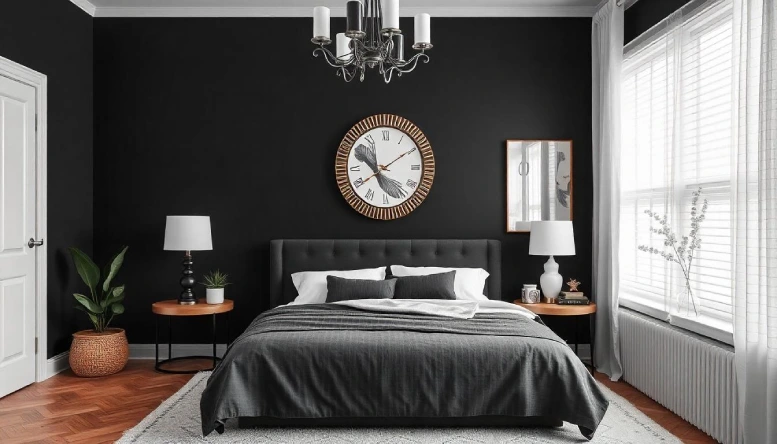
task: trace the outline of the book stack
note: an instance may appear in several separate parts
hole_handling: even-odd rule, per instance
[[[583,292],[568,292],[561,292],[557,301],[558,304],[563,305],[589,305],[589,299],[585,296]]]

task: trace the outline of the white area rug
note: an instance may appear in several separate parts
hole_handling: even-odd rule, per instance
[[[336,444],[386,444],[390,443],[411,444],[520,443],[588,442],[581,434],[576,426],[567,423],[557,428],[357,428],[273,428],[239,429],[235,420],[228,420],[225,433],[220,436],[216,431],[207,437],[202,437],[199,408],[200,397],[210,372],[197,373],[188,383],[136,426],[125,433],[118,443],[260,443],[287,444],[295,443]],[[632,444],[651,443],[681,443],[678,439],[635,408],[628,401],[602,386],[610,402],[609,408],[591,443],[628,443]]]

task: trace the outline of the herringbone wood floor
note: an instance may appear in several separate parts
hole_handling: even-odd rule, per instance
[[[89,379],[76,377],[69,370],[46,381],[33,385],[0,399],[0,442],[4,444],[36,442],[55,443],[94,443],[113,442],[121,436],[122,432],[136,425],[165,399],[177,391],[190,379],[190,375],[172,375],[156,373],[153,368],[153,360],[130,361],[125,370],[109,377]],[[711,438],[624,382],[612,383],[603,374],[596,374],[598,380],[628,400],[647,415],[688,444],[715,443]],[[209,360],[201,363],[205,369],[209,364]]]

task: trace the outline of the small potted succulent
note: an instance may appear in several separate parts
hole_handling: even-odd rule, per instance
[[[121,251],[115,255],[102,272],[87,254],[76,248],[69,249],[79,275],[90,291],[87,295],[75,293],[74,297],[77,302],[75,309],[86,313],[95,328],[74,333],[69,355],[70,367],[76,375],[87,377],[105,376],[116,373],[124,368],[128,359],[128,344],[125,331],[119,328],[108,328],[114,316],[124,313],[123,301],[125,296],[125,285],[113,285],[113,280],[123,263],[127,247],[123,247]]]
[[[206,287],[206,300],[207,304],[220,304],[224,302],[224,288],[231,283],[227,282],[228,275],[217,270],[203,276],[204,282],[201,283]]]

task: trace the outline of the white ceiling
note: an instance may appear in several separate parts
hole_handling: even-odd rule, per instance
[[[314,6],[330,6],[333,16],[343,16],[346,0],[70,0],[92,15],[98,17],[310,17]],[[420,12],[428,12],[434,17],[513,17],[517,16],[536,17],[591,17],[599,0],[400,0],[400,13],[404,16],[411,16]]]

